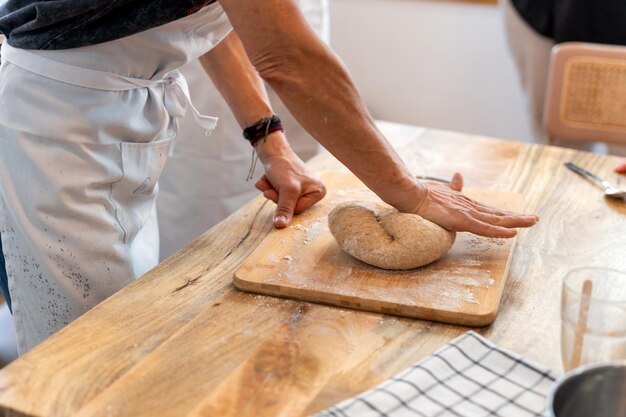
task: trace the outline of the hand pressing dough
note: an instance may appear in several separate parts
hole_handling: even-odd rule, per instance
[[[330,230],[342,249],[359,260],[383,269],[403,270],[416,268],[433,262],[445,254],[455,241],[455,233],[448,231],[416,214],[401,213],[387,204],[351,201],[340,204],[330,212],[328,218]]]

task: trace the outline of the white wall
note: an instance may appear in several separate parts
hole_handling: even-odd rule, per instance
[[[530,140],[531,136],[520,84],[508,51],[500,11],[497,6],[438,0],[331,0],[331,45],[348,66],[374,117],[399,122],[521,140]]]

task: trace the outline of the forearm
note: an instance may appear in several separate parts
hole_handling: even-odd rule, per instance
[[[412,186],[414,183],[399,157],[376,127],[361,98],[354,87],[347,72],[328,48],[304,51],[293,59],[298,65],[298,76],[283,77],[284,72],[273,68],[265,70],[260,63],[260,73],[281,97],[288,107],[309,133],[371,188],[390,203],[397,206],[402,204],[396,198],[396,193],[387,196],[391,184],[394,188]],[[360,163],[368,160],[367,164]]]
[[[294,0],[219,0],[243,43],[251,62],[263,78],[271,84],[297,119],[313,136],[342,162],[382,199],[402,211],[415,213],[451,231],[467,231],[490,237],[515,237],[517,227],[530,227],[538,221],[537,217],[506,212],[486,206],[461,194],[463,183],[461,175],[456,172],[450,185],[421,183],[415,180],[374,124],[348,74],[339,60],[315,35],[305,21]],[[263,191],[265,196],[278,204],[275,225],[285,227],[288,223],[280,213],[296,213],[323,197],[323,188],[317,186],[312,193],[302,193],[301,181],[288,181],[276,189],[272,183],[280,184],[285,169],[272,170],[272,162],[267,162],[266,173],[277,173],[260,179],[256,186]],[[294,171],[294,179],[299,177],[297,164],[288,164]],[[301,195],[296,206],[284,203]],[[280,165],[282,158],[276,158],[276,166]]]
[[[274,88],[304,128],[372,190],[386,202],[404,211],[413,211],[415,207],[415,181],[404,165],[401,159],[378,129],[342,65],[329,50],[323,50],[317,58],[312,52],[302,56],[299,78],[285,81],[279,76],[261,72],[270,85]]]
[[[200,62],[231,110],[242,128],[252,125],[263,117],[272,116],[272,111],[264,84],[257,71],[250,62],[238,37],[233,30],[222,42],[200,58]]]
[[[233,31],[221,42],[214,48],[200,58],[200,62],[220,93],[226,101],[238,122],[242,128],[252,125],[264,117],[272,116],[272,110],[263,81],[249,59],[237,34]],[[259,157],[263,163],[272,156],[285,155],[295,156],[292,151],[284,134],[279,131],[271,135],[271,140],[261,142],[256,146]]]
[[[283,131],[276,131],[254,145],[256,152],[264,166],[265,173],[255,184],[265,197],[275,202],[277,206],[273,221],[276,228],[283,228],[288,226],[294,213],[300,213],[324,197],[325,189],[321,181],[309,174],[304,164],[291,149]],[[200,58],[202,64],[233,112],[242,127],[253,125],[261,119],[272,115],[264,84],[256,70],[250,62],[237,35],[233,32],[209,53]]]
[[[360,178],[369,187],[388,203],[406,211],[413,210],[416,190],[415,183],[397,155],[377,129],[345,69],[335,54],[320,41],[306,24],[297,7],[292,1],[272,0],[261,2],[245,0],[221,0],[222,4],[239,34],[252,62],[261,75],[275,90],[304,128]],[[254,27],[249,26],[254,20]]]

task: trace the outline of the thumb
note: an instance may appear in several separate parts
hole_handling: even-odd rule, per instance
[[[274,216],[273,222],[275,227],[280,229],[286,227],[290,224],[299,196],[299,190],[295,187],[285,187],[280,189],[278,197],[278,201]]]
[[[453,189],[457,191],[462,191],[463,185],[463,179],[461,174],[457,172],[453,175],[452,180],[450,186]]]

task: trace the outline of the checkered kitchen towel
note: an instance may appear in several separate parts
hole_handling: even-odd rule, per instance
[[[545,407],[546,398],[556,375],[541,366],[530,362],[510,352],[497,347],[475,332],[470,331],[449,343],[420,362],[372,389],[355,397],[346,400],[316,415],[315,417],[478,417],[488,416],[509,417],[541,417]]]

